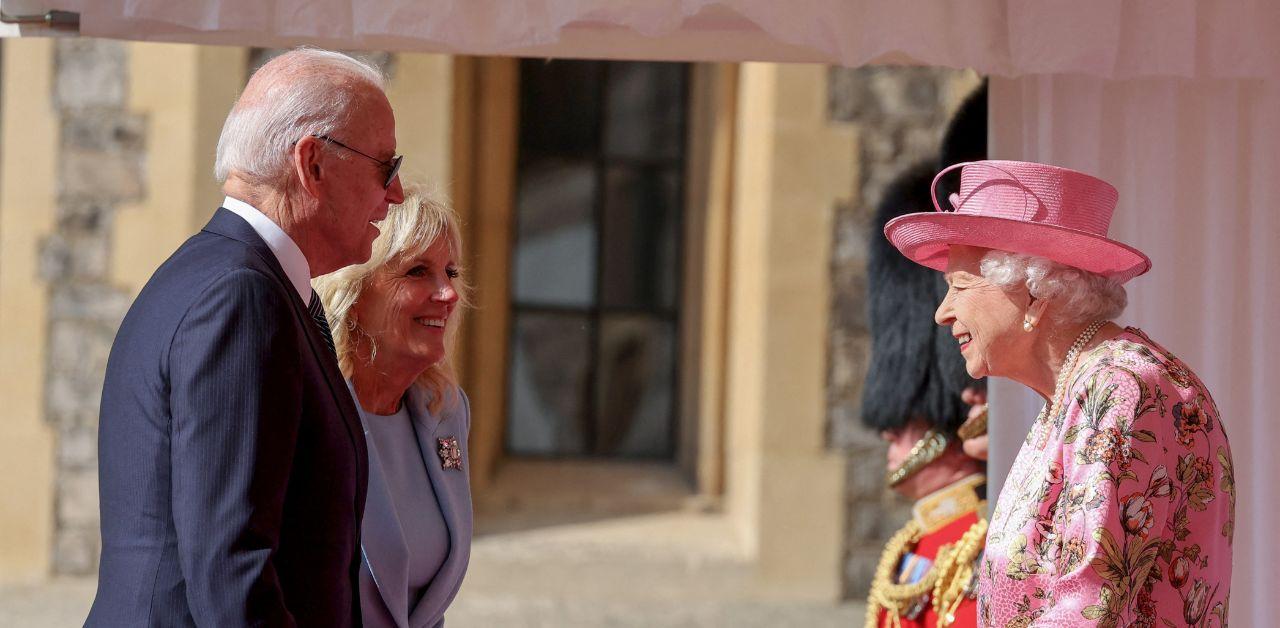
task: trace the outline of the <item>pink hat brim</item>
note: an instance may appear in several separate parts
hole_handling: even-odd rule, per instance
[[[1151,266],[1151,260],[1137,249],[1095,234],[1065,227],[997,217],[949,212],[923,212],[900,216],[887,223],[884,230],[886,237],[904,256],[924,266],[941,271],[946,271],[950,245],[966,245],[1040,256],[1076,268],[1102,275],[1123,283],[1148,271]]]

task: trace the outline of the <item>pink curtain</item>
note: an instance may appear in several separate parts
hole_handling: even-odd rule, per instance
[[[1280,451],[1280,418],[1276,416],[1271,364],[1280,354],[1280,104],[1280,85],[1261,81],[1152,79],[1116,81],[1085,77],[1033,76],[992,80],[991,147],[994,157],[1051,162],[1096,174],[1116,185],[1121,195],[1110,235],[1145,251],[1153,260],[1153,271],[1129,284],[1130,305],[1119,322],[1139,326],[1197,370],[1216,398],[1232,445],[1238,493],[1231,616],[1233,626],[1270,626],[1280,614],[1280,546],[1271,535],[1280,517]],[[1015,383],[994,382],[991,390],[993,435],[991,475],[999,483],[1042,401]]]
[[[1080,73],[1109,78],[1160,76],[1205,77],[1244,77],[1270,75],[1280,71],[1280,3],[1264,0],[866,0],[188,0],[46,0],[47,7],[81,11],[84,35],[122,38],[280,46],[304,42],[350,49],[413,49],[475,54],[745,61],[804,61],[853,66],[887,61],[974,68],[984,73],[1008,76],[1054,73]]]

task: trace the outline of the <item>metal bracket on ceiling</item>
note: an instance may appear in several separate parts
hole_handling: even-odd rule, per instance
[[[20,15],[11,15],[0,12],[0,23],[28,26],[41,26],[56,30],[69,30],[78,31],[80,23],[80,13],[58,10],[51,10],[42,14]]]

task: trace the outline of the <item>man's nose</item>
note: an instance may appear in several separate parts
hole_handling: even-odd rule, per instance
[[[386,199],[389,204],[399,204],[404,202],[404,191],[399,174],[397,174],[387,189]]]

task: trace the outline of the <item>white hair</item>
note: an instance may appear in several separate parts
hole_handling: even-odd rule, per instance
[[[986,253],[980,261],[981,276],[1007,291],[1024,285],[1033,297],[1050,301],[1052,306],[1048,311],[1048,316],[1061,323],[1083,323],[1098,320],[1113,320],[1122,313],[1127,304],[1127,295],[1123,285],[1112,279],[1036,256],[995,250]]]
[[[345,125],[360,97],[369,87],[385,92],[385,77],[378,68],[366,62],[338,52],[309,48],[298,48],[272,59],[255,73],[254,78],[260,78],[264,70],[274,75],[263,80],[273,81],[264,89],[256,91],[248,102],[241,96],[226,119],[217,147],[215,177],[222,184],[233,170],[259,183],[279,183],[288,172],[290,165],[289,153],[292,145],[305,136],[332,133]]]

